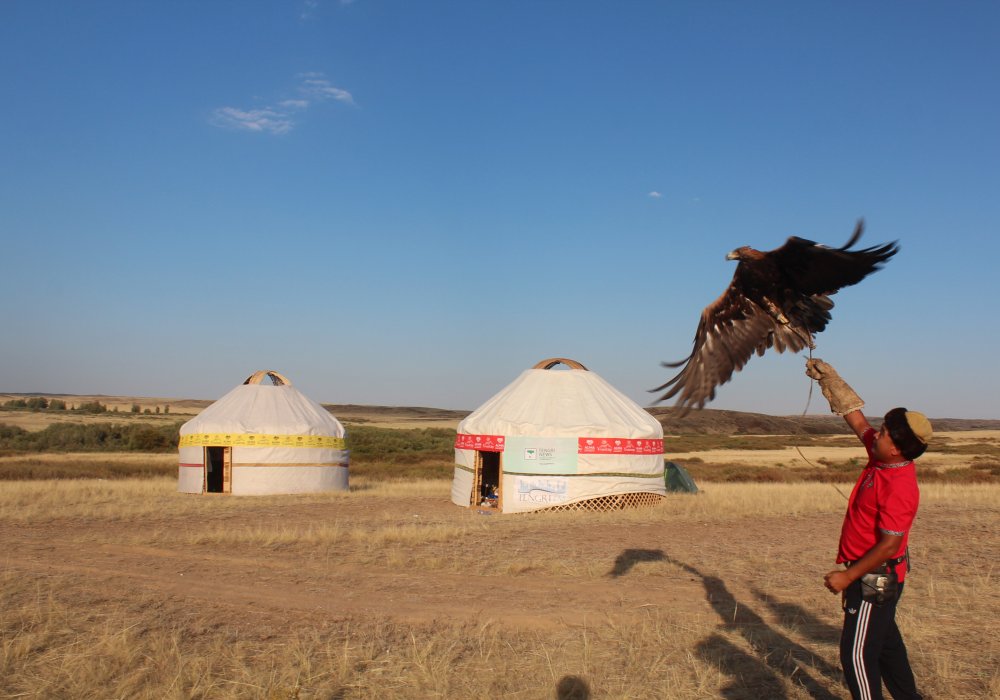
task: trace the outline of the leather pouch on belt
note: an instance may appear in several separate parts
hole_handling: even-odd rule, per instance
[[[894,570],[883,565],[861,577],[861,591],[862,599],[873,605],[879,606],[894,601],[898,593],[899,585],[898,577]]]

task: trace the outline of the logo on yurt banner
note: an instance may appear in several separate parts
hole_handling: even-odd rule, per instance
[[[507,438],[507,449],[504,455],[504,469],[508,471],[523,471],[534,474],[577,474],[578,455],[575,438],[540,437],[511,437]]]
[[[568,497],[568,482],[564,479],[529,478],[517,477],[516,482],[517,498],[518,502],[548,504],[561,503],[566,501]]]

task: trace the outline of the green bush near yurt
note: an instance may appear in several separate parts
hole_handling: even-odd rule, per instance
[[[443,428],[389,429],[347,424],[348,444],[351,451],[351,475],[399,479],[447,477],[452,475],[454,468],[454,449],[456,430]]]
[[[0,424],[0,450],[7,452],[168,452],[176,450],[181,422],[171,424],[154,426],[135,424],[102,424],[58,423],[52,424],[39,431],[28,431],[16,426]]]
[[[114,460],[113,453],[176,453],[181,422],[163,425],[59,423],[35,432],[0,423],[0,454],[12,459],[22,454],[26,458],[0,464],[0,480],[87,478],[118,478],[164,476],[176,473],[177,464],[146,464],[133,460]],[[348,425],[348,446],[351,451],[350,474],[380,479],[412,479],[448,477],[453,473],[455,430],[435,428],[396,429]],[[31,454],[65,453],[67,458],[58,464],[29,459]],[[108,453],[108,459],[98,465],[90,460],[73,460],[72,453]]]

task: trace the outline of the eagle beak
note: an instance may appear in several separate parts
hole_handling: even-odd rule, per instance
[[[726,260],[738,260],[739,256],[738,252],[736,250],[729,252],[726,256]]]

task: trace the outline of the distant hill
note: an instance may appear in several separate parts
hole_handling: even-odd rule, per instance
[[[843,419],[835,415],[775,416],[757,413],[710,409],[692,411],[681,418],[679,409],[664,407],[645,409],[661,423],[666,434],[750,434],[757,435],[842,434],[849,431]],[[403,421],[437,421],[456,424],[472,412],[470,411],[417,407],[396,407],[353,405],[323,404],[333,415],[346,422],[373,423]],[[931,418],[934,428],[941,431],[1000,430],[1000,420],[988,419]],[[881,424],[870,416],[874,424]]]
[[[748,412],[708,409],[691,411],[685,417],[679,417],[679,409],[664,407],[647,409],[664,427],[664,431],[669,434],[685,433],[708,434],[841,434],[848,430],[843,418],[835,415],[778,416]],[[990,430],[1000,430],[1000,420],[986,419],[931,418],[934,429],[940,431]],[[867,416],[876,425],[881,425],[880,417]]]
[[[831,414],[798,416],[775,416],[757,413],[713,409],[693,410],[681,418],[679,410],[671,407],[646,408],[663,426],[666,434],[712,434],[785,435],[808,434],[844,434],[847,428],[842,418]],[[424,427],[438,424],[446,428],[453,428],[472,411],[422,407],[378,406],[350,404],[321,404],[340,420],[349,423],[378,425],[385,424],[400,427],[411,425]],[[151,406],[169,406],[170,417],[183,420],[195,415],[213,402],[212,400],[122,396],[57,394],[49,393],[0,393],[0,405],[8,399],[39,396],[62,399],[71,404],[86,401],[98,401],[109,406],[120,406],[121,414],[104,414],[108,419],[127,420],[129,408],[134,404],[145,408]],[[1000,419],[960,419],[931,417],[934,428],[940,431],[1000,430]],[[4,412],[0,412],[0,423],[4,423]]]
[[[348,422],[369,422],[373,423],[402,420],[423,422],[427,421],[458,422],[465,418],[472,411],[443,409],[427,407],[408,407],[374,406],[347,404],[321,404],[325,408],[340,420]]]
[[[757,413],[711,409],[693,410],[682,417],[679,409],[664,407],[647,409],[664,427],[664,432],[668,434],[688,433],[703,434],[754,434],[761,435],[780,434],[784,435],[801,434],[837,434],[844,433],[847,427],[842,418],[834,415],[778,416]]]

